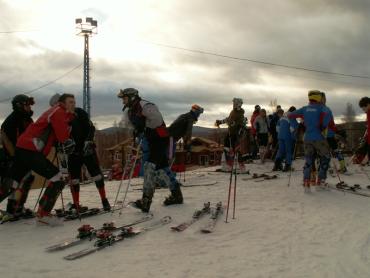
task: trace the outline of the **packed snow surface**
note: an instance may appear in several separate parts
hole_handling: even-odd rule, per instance
[[[100,215],[78,221],[70,221],[59,227],[44,227],[36,226],[33,219],[0,225],[0,277],[90,277],[213,277],[344,277],[370,277],[370,198],[332,190],[304,194],[302,186],[302,170],[303,161],[299,160],[294,163],[295,170],[292,174],[290,187],[287,187],[289,173],[279,173],[279,178],[265,181],[246,180],[250,175],[238,175],[237,182],[236,219],[230,219],[229,223],[225,223],[225,215],[218,221],[213,234],[202,234],[199,229],[208,222],[209,215],[197,222],[182,233],[171,231],[169,227],[190,219],[195,209],[202,207],[204,202],[210,201],[213,205],[220,200],[226,205],[230,174],[214,172],[214,168],[204,168],[187,172],[185,184],[217,181],[215,185],[183,188],[185,201],[183,205],[164,207],[161,203],[169,192],[165,189],[157,190],[153,199],[152,210],[155,220],[169,214],[174,220],[171,224],[123,241],[98,252],[74,261],[67,261],[62,258],[68,254],[92,246],[94,242],[87,242],[59,252],[47,253],[44,249],[67,238],[74,237],[79,226],[87,223],[97,228],[105,222],[114,221],[117,225],[127,223],[140,217],[143,213],[131,207],[125,207],[120,217],[118,213]],[[81,203],[90,207],[101,207],[100,201],[94,183],[81,186]],[[349,184],[359,183],[365,188],[370,182],[359,166],[353,165],[349,167],[353,175],[340,177]],[[142,195],[140,189],[142,183],[141,179],[134,179],[128,194],[128,201],[134,201]],[[262,173],[270,170],[273,166],[270,162],[265,164],[248,164],[247,168],[253,173]],[[119,180],[106,183],[109,200],[113,203]],[[32,208],[40,191],[32,189],[27,205]],[[64,192],[64,203],[70,202],[70,194],[66,188]],[[333,186],[338,182],[338,178],[329,176],[328,181]],[[121,195],[119,199],[123,197],[127,181],[124,181]],[[55,207],[61,207],[60,199]],[[6,200],[0,205],[4,209]]]

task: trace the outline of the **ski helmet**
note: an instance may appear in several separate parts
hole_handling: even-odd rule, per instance
[[[234,108],[240,109],[243,103],[243,102],[241,98],[233,98],[233,102]]]
[[[194,114],[196,119],[198,119],[201,113],[202,114],[204,111],[204,109],[200,106],[196,104],[193,104],[191,108],[191,112]]]
[[[23,106],[26,105],[34,105],[35,102],[34,101],[33,97],[29,97],[29,96],[22,94],[18,94],[20,95],[16,95],[12,100],[12,102],[13,110],[17,110],[22,111],[24,110]]]
[[[321,91],[317,90],[310,90],[308,93],[308,97],[309,101],[320,102],[321,102],[323,97],[323,93]]]
[[[255,109],[256,111],[260,111],[261,109],[260,105],[255,105]]]
[[[130,100],[134,99],[133,98],[138,96],[139,94],[138,90],[134,88],[127,88],[123,90],[121,89],[120,89],[117,95],[118,98],[129,97]]]
[[[204,109],[200,106],[196,104],[193,104],[191,108],[192,111],[197,112],[200,114],[202,114],[204,111]]]

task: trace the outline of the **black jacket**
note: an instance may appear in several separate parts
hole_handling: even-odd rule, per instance
[[[71,123],[72,128],[71,135],[76,144],[75,148],[75,152],[81,152],[83,151],[84,143],[87,141],[93,141],[95,133],[95,128],[93,124],[89,118],[87,112],[81,108],[76,108],[75,111],[75,117]]]

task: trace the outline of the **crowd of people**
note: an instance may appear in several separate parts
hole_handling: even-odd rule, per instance
[[[0,159],[1,182],[0,187],[0,202],[7,199],[6,213],[14,218],[34,216],[34,211],[25,208],[28,194],[34,179],[33,171],[46,179],[47,186],[39,201],[36,215],[38,223],[52,224],[57,220],[51,212],[66,183],[70,186],[74,209],[81,211],[87,208],[80,205],[79,197],[81,168],[84,164],[96,186],[104,210],[111,211],[111,206],[106,196],[104,180],[95,149],[94,139],[95,127],[84,110],[76,107],[74,94],[56,94],[50,100],[50,107],[34,122],[32,118],[34,98],[24,95],[16,95],[12,101],[13,111],[5,120],[1,126],[1,138],[3,147]],[[225,171],[235,170],[238,163],[238,171],[245,172],[246,152],[245,143],[248,136],[250,146],[255,146],[252,150],[252,158],[258,157],[262,164],[268,156],[274,160],[273,171],[291,171],[299,134],[303,130],[304,154],[305,162],[303,174],[303,181],[305,192],[309,192],[313,184],[325,190],[327,172],[331,157],[338,159],[340,166],[338,170],[343,173],[347,171],[343,156],[338,147],[338,139],[345,137],[345,133],[336,128],[333,113],[327,105],[325,92],[311,89],[308,93],[308,105],[296,109],[293,105],[285,112],[279,105],[272,115],[267,116],[266,110],[256,105],[250,122],[251,137],[247,128],[248,121],[242,108],[243,99],[233,98],[233,108],[228,117],[214,123],[218,127],[223,124],[228,125],[227,134],[224,141]],[[118,92],[118,98],[122,99],[123,111],[127,110],[127,116],[134,129],[133,135],[137,145],[142,151],[142,163],[144,170],[143,196],[135,202],[135,206],[145,212],[149,212],[154,194],[157,185],[169,188],[171,194],[164,200],[163,205],[183,204],[183,197],[180,184],[171,170],[177,141],[183,140],[185,150],[191,151],[191,139],[193,126],[204,111],[201,106],[194,104],[188,113],[180,115],[171,125],[167,127],[157,106],[149,101],[142,99],[137,89],[127,88]],[[364,97],[359,101],[359,105],[367,115],[368,129],[370,125],[370,98]],[[365,149],[369,154],[370,133],[364,135]],[[52,159],[46,158],[55,146],[55,154]]]

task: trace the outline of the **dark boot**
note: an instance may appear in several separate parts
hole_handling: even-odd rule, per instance
[[[282,171],[283,169],[282,165],[281,160],[277,159],[275,162],[274,166],[272,170],[273,171]]]
[[[142,212],[148,213],[150,210],[151,202],[152,202],[151,198],[149,198],[145,196],[144,195],[142,199],[139,199],[134,203],[136,207],[142,210]]]
[[[109,202],[107,198],[103,198],[105,199],[102,199],[102,203],[104,211],[110,211],[111,209],[110,203]]]
[[[16,204],[16,200],[12,199],[8,199],[8,201],[6,211],[9,214],[13,214],[11,215],[15,214]]]
[[[291,165],[287,164],[285,164],[285,166],[283,170],[283,172],[289,172],[291,169]]]
[[[178,188],[172,191],[171,190],[171,195],[166,198],[163,203],[166,206],[176,204],[182,204],[183,202],[183,198],[182,193],[180,187],[178,187]]]

